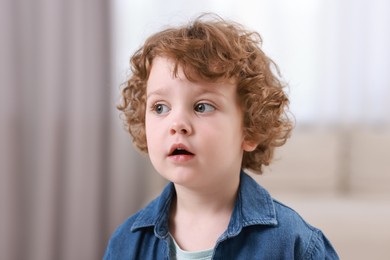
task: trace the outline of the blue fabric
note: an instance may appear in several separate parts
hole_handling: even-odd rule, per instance
[[[307,223],[292,209],[272,199],[268,192],[245,173],[241,171],[239,190],[232,216],[227,229],[218,240],[214,250],[213,259],[327,259],[339,259],[334,249],[322,232]],[[115,231],[110,240],[104,256],[104,260],[115,259],[169,259],[169,238],[168,229],[169,209],[172,199],[176,195],[174,186],[171,182],[163,191],[160,196],[143,209],[128,219]]]

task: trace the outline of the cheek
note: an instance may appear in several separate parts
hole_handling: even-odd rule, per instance
[[[147,116],[145,119],[145,129],[146,141],[150,152],[150,146],[152,142],[153,144],[154,137],[153,139],[154,135],[152,135],[156,132],[153,128],[153,124],[152,124],[150,119]]]
[[[149,153],[152,149],[153,151],[157,145],[161,143],[162,140],[163,128],[160,121],[159,123],[155,118],[149,117],[151,118],[146,117],[145,120],[145,128],[146,140],[148,147]]]
[[[212,143],[217,144],[222,147],[231,146],[233,149],[233,146],[241,145],[243,138],[243,133],[240,122],[234,118],[227,118],[229,119],[211,121],[201,127],[203,128],[198,131],[207,135],[208,142]]]

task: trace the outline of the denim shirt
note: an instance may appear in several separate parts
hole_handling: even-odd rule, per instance
[[[339,259],[331,244],[321,231],[305,222],[294,210],[272,199],[268,192],[244,172],[241,172],[239,190],[229,225],[224,233],[219,238],[215,246],[212,259],[326,259]],[[168,225],[170,204],[175,195],[175,187],[171,182],[163,191],[160,196],[143,209],[129,218],[115,231],[110,240],[104,256],[104,260],[115,259],[169,259],[169,242]]]

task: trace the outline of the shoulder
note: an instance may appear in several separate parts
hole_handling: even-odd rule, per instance
[[[109,240],[104,259],[132,259],[141,257],[145,259],[153,258],[157,251],[161,249],[159,241],[168,233],[168,212],[170,202],[174,192],[173,185],[169,184],[158,197],[151,202],[145,207],[127,219],[120,225],[116,229]],[[150,246],[159,244],[151,250]]]
[[[130,217],[129,217],[129,218],[119,226],[118,226],[114,232],[111,236],[108,243],[103,259],[107,260],[110,259],[115,259],[118,255],[119,254],[123,255],[127,255],[131,252],[125,248],[131,246],[132,235],[131,231],[131,227],[137,217],[139,213],[138,213]]]
[[[241,197],[241,214],[246,221],[250,235],[254,240],[258,239],[260,244],[265,242],[270,246],[278,251],[288,255],[294,259],[338,259],[337,255],[330,243],[321,230],[311,225],[298,214],[295,210],[273,198],[266,189],[248,175],[242,174]]]
[[[137,248],[137,240],[139,240],[142,232],[134,232],[132,227],[144,210],[142,210],[127,218],[123,223],[119,225],[111,236],[108,243],[105,254],[104,259],[115,259],[119,256],[131,256]]]
[[[153,201],[151,204],[131,216],[116,228],[109,241],[103,259],[107,260],[110,259],[147,259],[154,258],[154,252],[149,250],[151,245],[156,244],[157,238],[154,233],[154,225],[149,225],[148,217],[150,208],[153,208]]]
[[[278,223],[277,228],[280,234],[285,234],[282,239],[287,239],[295,246],[295,254],[298,259],[339,259],[333,247],[321,230],[311,225],[298,213],[290,207],[274,199],[273,200]]]
[[[284,228],[290,228],[298,230],[307,231],[314,231],[317,229],[311,225],[303,219],[303,218],[300,214],[290,207],[279,201],[273,198],[272,199],[276,214],[277,220],[280,226]]]
[[[143,208],[128,218],[121,224],[118,226],[112,235],[111,240],[120,239],[124,239],[137,231],[141,229],[146,229],[151,228],[153,229],[156,223],[161,216],[162,213],[161,204],[166,204],[166,203],[162,194],[153,200]]]
[[[116,228],[110,239],[110,243],[120,241],[127,240],[132,234],[132,227],[133,225],[136,221],[143,210],[141,210],[129,217],[122,223]]]

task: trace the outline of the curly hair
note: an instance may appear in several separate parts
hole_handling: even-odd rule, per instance
[[[153,60],[157,55],[172,59],[175,65],[173,74],[177,75],[180,66],[188,80],[203,80],[213,82],[220,80],[233,79],[237,85],[237,92],[243,113],[243,119],[244,135],[246,140],[258,144],[255,150],[251,152],[244,152],[242,163],[242,167],[261,174],[263,165],[268,165],[272,160],[275,148],[284,144],[290,135],[293,125],[288,115],[288,98],[284,90],[285,85],[281,82],[278,66],[261,50],[262,40],[257,32],[247,30],[240,24],[224,20],[218,16],[201,15],[187,25],[163,30],[149,37],[141,48],[136,51],[130,60],[131,66],[131,76],[123,86],[121,103],[117,107],[122,113],[126,127],[133,139],[135,146],[142,152],[148,152],[145,130],[146,87]]]

